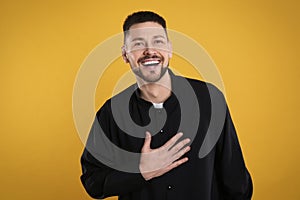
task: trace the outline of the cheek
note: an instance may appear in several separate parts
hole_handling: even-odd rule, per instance
[[[138,54],[133,53],[129,53],[131,54],[128,54],[128,60],[131,68],[134,69],[138,67],[138,63],[137,62],[139,58]]]
[[[169,53],[168,54],[167,52],[163,54],[164,60],[164,62],[168,62],[171,57]]]
[[[128,53],[129,61],[133,62],[137,62],[137,61],[139,58],[139,54],[137,53],[130,53],[129,55]]]

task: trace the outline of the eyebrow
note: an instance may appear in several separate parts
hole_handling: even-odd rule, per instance
[[[138,37],[139,38],[135,38],[131,40],[131,42],[139,40],[146,40],[144,38]]]
[[[166,37],[161,35],[157,35],[153,37],[154,39],[159,38],[160,38],[166,39]]]
[[[141,40],[145,41],[145,39],[141,37],[138,37],[133,39],[132,38],[131,42]],[[156,35],[152,38],[154,39],[161,38],[166,39],[166,37],[161,35]]]

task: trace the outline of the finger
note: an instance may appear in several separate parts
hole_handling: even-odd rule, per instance
[[[165,173],[179,166],[188,161],[188,158],[186,157],[184,158],[183,158],[177,161],[172,163],[172,164],[165,168]]]
[[[181,132],[179,133],[178,133],[165,143],[162,147],[168,149],[174,145],[178,140],[181,136],[182,138],[183,133]]]
[[[180,158],[189,151],[190,151],[191,147],[190,149],[190,146],[188,146],[186,147],[172,156],[172,160],[175,161]]]
[[[146,134],[144,144],[142,148],[142,152],[148,152],[146,151],[150,150],[151,139],[151,135],[150,132],[146,131],[145,136]]]
[[[174,146],[170,149],[169,150],[172,155],[176,153],[181,150],[184,146],[190,142],[190,139],[188,138],[186,139],[185,139],[180,142]]]

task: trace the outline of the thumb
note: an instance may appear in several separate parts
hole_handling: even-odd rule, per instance
[[[144,151],[150,150],[151,139],[151,135],[150,132],[146,131],[146,135],[143,147],[142,148],[143,152]]]

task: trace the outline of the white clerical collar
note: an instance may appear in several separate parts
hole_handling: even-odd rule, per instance
[[[163,103],[152,103],[154,107],[154,108],[158,109],[162,109],[163,107]]]

